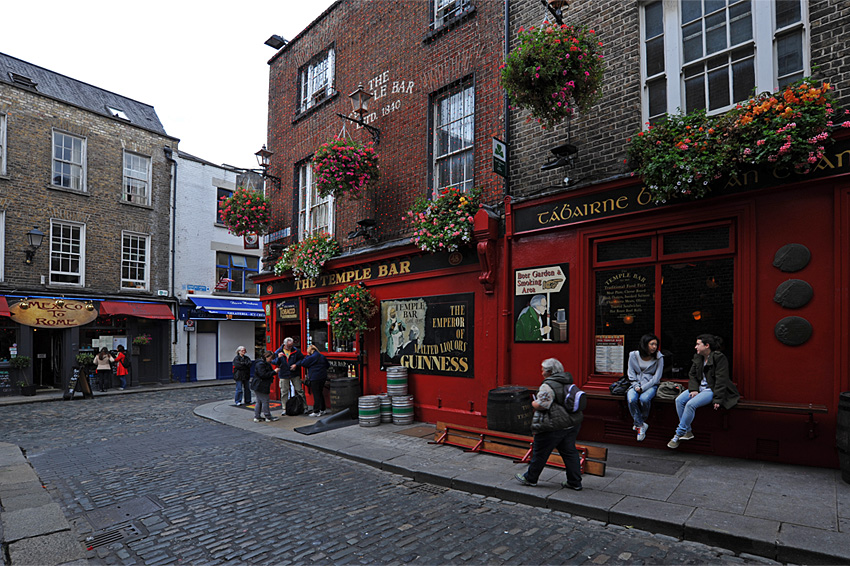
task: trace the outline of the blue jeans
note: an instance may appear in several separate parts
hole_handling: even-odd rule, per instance
[[[557,448],[565,464],[567,481],[570,486],[581,486],[582,482],[580,467],[580,455],[575,445],[576,438],[581,426],[577,426],[569,429],[538,433],[534,435],[532,458],[525,476],[528,482],[536,484],[547,461],[553,450]]]
[[[248,380],[239,380],[235,382],[236,384],[234,403],[237,404],[244,399],[244,403],[247,405],[251,403],[251,391],[248,386]]]
[[[627,390],[626,397],[629,410],[633,418],[634,425],[639,427],[644,425],[649,414],[652,400],[656,396],[657,386],[653,386],[648,389],[643,390],[639,395],[633,387]]]
[[[685,391],[677,397],[675,402],[677,411],[680,421],[676,429],[675,435],[681,437],[687,432],[691,430],[691,424],[694,418],[696,409],[709,404],[713,401],[713,390],[707,389],[690,398],[690,391]]]

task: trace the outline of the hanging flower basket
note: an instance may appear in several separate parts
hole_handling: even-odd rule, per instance
[[[380,177],[380,171],[378,165],[379,158],[371,142],[365,143],[349,139],[337,138],[320,146],[313,159],[313,170],[318,194],[322,197],[332,196],[336,198],[347,196],[353,199],[358,199],[377,182]]]
[[[338,242],[330,235],[324,232],[320,232],[311,235],[300,242],[290,245],[283,253],[280,259],[274,268],[275,274],[279,276],[290,269],[296,279],[311,279],[317,277],[321,272],[323,266],[331,258],[341,253],[341,248]]]
[[[137,346],[142,346],[150,344],[152,340],[151,334],[141,334],[135,337],[134,336],[132,343]]]
[[[238,187],[230,197],[221,197],[220,202],[220,217],[223,224],[228,228],[229,232],[238,236],[243,236],[250,233],[265,234],[270,224],[270,203],[262,193]]]
[[[419,198],[411,209],[402,218],[413,225],[413,236],[411,241],[424,251],[434,252],[445,251],[455,251],[461,246],[470,242],[472,237],[474,215],[478,212],[481,190],[475,187],[466,194],[455,188],[443,190],[438,198],[431,200]]]
[[[598,41],[594,30],[585,26],[559,25],[546,22],[542,27],[519,28],[519,44],[508,56],[506,61],[501,67],[501,83],[507,92],[513,105],[530,111],[532,116],[545,127],[552,127],[573,114],[576,108],[585,112],[600,98],[603,70],[602,42]]]
[[[369,290],[364,287],[349,285],[331,296],[329,314],[334,337],[343,340],[352,340],[357,332],[362,332],[369,329],[368,322],[377,312],[376,300]]]
[[[831,85],[805,78],[775,93],[762,93],[726,114],[708,117],[703,109],[686,115],[668,115],[631,139],[628,148],[629,162],[635,174],[640,175],[656,201],[663,202],[675,198],[699,198],[711,191],[711,182],[737,174],[744,167],[760,166],[785,167],[804,174],[812,170],[824,155],[825,147],[831,140],[830,129],[850,127],[850,120],[838,124],[831,101]]]

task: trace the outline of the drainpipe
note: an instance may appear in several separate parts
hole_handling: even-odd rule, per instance
[[[171,242],[170,257],[171,279],[169,293],[175,304],[175,319],[173,325],[173,344],[177,344],[177,339],[179,312],[179,302],[176,297],[175,286],[176,254],[176,203],[177,181],[177,162],[173,158],[173,149],[166,145],[163,149],[166,159],[170,163],[171,169],[171,194],[172,198],[171,211]]]
[[[509,120],[509,97],[505,91],[503,103],[504,121],[505,125],[504,130],[504,139],[505,145],[508,149],[508,176],[504,181],[504,192],[505,196],[510,196],[510,166],[511,158]],[[504,0],[504,58],[506,61],[510,50],[510,24],[509,20],[510,16],[509,4],[509,0]]]
[[[502,269],[504,277],[499,294],[502,302],[502,308],[500,313],[499,328],[504,347],[498,349],[500,359],[497,368],[498,377],[497,385],[505,385],[512,381],[510,375],[512,347],[511,333],[513,320],[511,316],[512,293],[509,292],[513,284],[510,276],[512,264],[512,239],[513,225],[511,213],[511,191],[510,180],[512,156],[510,141],[510,115],[509,98],[506,91],[504,97],[504,138],[505,144],[508,149],[508,176],[504,182],[504,200],[505,226],[502,262]],[[504,1],[504,57],[506,61],[510,51],[510,19],[509,0]]]

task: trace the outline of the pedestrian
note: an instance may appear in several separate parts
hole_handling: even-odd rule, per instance
[[[106,347],[102,347],[99,352],[95,357],[96,371],[96,385],[99,391],[102,392],[106,391],[112,375],[112,366],[111,364],[115,362],[115,358],[112,357]]]
[[[303,367],[307,369],[307,382],[313,397],[313,403],[312,412],[307,416],[314,417],[320,417],[326,413],[326,408],[324,400],[324,388],[328,375],[329,362],[316,346],[311,344],[307,349],[307,356],[289,367],[293,371],[298,367]]]
[[[270,405],[270,393],[271,385],[278,370],[271,365],[274,355],[272,351],[266,351],[263,355],[263,360],[256,363],[254,376],[250,382],[250,387],[254,392],[256,398],[254,412],[254,422],[275,421],[279,418],[271,416]]]
[[[573,383],[573,376],[564,370],[563,366],[555,357],[542,361],[541,368],[543,381],[531,405],[535,410],[532,423],[532,430],[534,437],[531,462],[525,474],[517,473],[514,478],[523,485],[536,486],[539,477],[552,451],[556,448],[564,461],[567,480],[561,483],[562,487],[578,491],[582,491],[582,482],[579,453],[575,445],[576,438],[581,426],[586,399],[583,393]]]
[[[124,346],[119,344],[117,347],[117,353],[115,357],[116,371],[116,375],[120,381],[119,390],[125,390],[126,386],[126,377],[129,373],[125,365],[126,361],[125,349]]]
[[[626,393],[626,397],[629,410],[633,418],[633,430],[637,431],[637,441],[644,441],[649,426],[646,422],[649,414],[652,400],[655,396],[663,372],[664,362],[663,355],[660,351],[658,337],[652,334],[645,334],[640,340],[638,349],[629,353],[627,374],[631,384]]]
[[[243,346],[239,346],[236,350],[236,355],[233,360],[232,366],[234,379],[236,384],[234,401],[236,406],[247,405],[251,403],[251,396],[249,384],[251,364],[251,359],[247,355],[247,349]]]
[[[695,354],[689,374],[688,390],[677,397],[675,402],[679,420],[674,436],[666,445],[672,449],[677,448],[681,440],[689,440],[694,438],[691,426],[697,408],[710,404],[717,411],[721,406],[728,410],[735,406],[740,398],[740,394],[731,380],[728,361],[722,351],[722,338],[709,334],[702,334],[696,338]]]
[[[292,371],[290,367],[305,357],[303,354],[294,344],[294,339],[290,337],[286,337],[279,349],[274,352],[276,356],[273,363],[279,367],[278,377],[281,394],[281,405],[285,410],[287,400],[290,398],[290,384],[297,395],[301,397],[306,408],[306,397],[303,390],[300,371]],[[287,416],[284,409],[281,416]]]

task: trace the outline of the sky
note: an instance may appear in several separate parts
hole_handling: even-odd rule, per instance
[[[335,0],[151,0],[144,2],[43,0],[39,2],[4,2],[2,11],[3,27],[0,37],[0,52],[92,85],[153,106],[168,134],[180,139],[179,149],[210,162],[248,168],[257,168],[255,153],[266,141],[269,60],[277,51],[263,43],[274,33],[290,40],[326,10]]]

